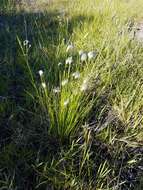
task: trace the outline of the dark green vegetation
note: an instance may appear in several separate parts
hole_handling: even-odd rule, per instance
[[[31,190],[35,189],[42,190],[129,190],[143,190],[143,139],[143,90],[142,78],[143,68],[143,49],[142,44],[138,43],[134,38],[129,37],[132,30],[131,26],[135,26],[133,17],[138,16],[130,11],[131,17],[124,14],[124,9],[128,10],[128,5],[117,0],[110,4],[106,1],[100,2],[92,0],[86,1],[82,0],[78,0],[64,5],[66,10],[59,10],[58,3],[42,12],[30,12],[25,9],[21,10],[16,9],[14,1],[1,1],[0,32],[0,153],[0,189],[15,190]],[[95,49],[97,54],[96,59],[81,63],[78,51],[82,49],[88,52]],[[69,42],[74,43],[75,49],[73,53],[65,52]],[[64,63],[69,56],[73,56],[73,62],[71,66]],[[75,81],[71,75],[78,71],[81,77]],[[55,88],[59,87],[61,92],[53,93]],[[132,1],[130,8],[134,9],[134,1]],[[38,71],[40,70],[44,72],[40,77]],[[68,80],[67,84],[62,85],[63,81]],[[141,0],[137,5],[141,7]],[[45,83],[46,87],[42,86]],[[25,40],[29,41],[27,44]]]

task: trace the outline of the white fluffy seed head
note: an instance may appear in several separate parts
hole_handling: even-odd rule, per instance
[[[67,46],[66,52],[68,53],[69,52],[73,52],[74,50],[74,46],[75,45],[71,44]]]
[[[42,84],[41,84],[43,88],[46,88],[46,83],[42,82]]]
[[[30,43],[29,42],[28,40],[24,40],[23,43],[24,46],[26,46]]]
[[[83,81],[83,82],[80,89],[82,91],[86,91],[88,88],[88,78],[85,78]]]
[[[80,73],[77,71],[72,74],[72,75],[74,78],[75,79],[81,78],[80,77]]]
[[[72,55],[70,58],[69,56],[66,60],[66,65],[69,65],[73,63],[73,60]]]
[[[64,106],[67,106],[69,103],[69,99],[68,99],[64,101]]]
[[[83,80],[83,84],[87,83],[88,82],[88,78],[86,78]]]
[[[61,85],[64,86],[68,83],[68,79],[66,79],[62,81]]]
[[[53,92],[56,93],[60,93],[60,87],[57,87],[53,89]]]
[[[81,59],[80,57],[81,62],[83,62],[87,61],[87,53],[83,53],[82,55],[81,53]]]
[[[87,83],[83,83],[81,86],[80,90],[82,91],[86,91],[88,87],[88,84]]]
[[[90,51],[88,54],[88,59],[91,60],[96,58],[96,52],[94,51]]]
[[[38,71],[38,72],[40,76],[42,76],[44,72],[41,70]]]

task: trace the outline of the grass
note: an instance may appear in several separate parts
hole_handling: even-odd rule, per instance
[[[143,170],[142,160],[143,148],[143,122],[142,109],[143,105],[142,80],[142,60],[143,52],[142,43],[138,42],[135,35],[137,25],[142,19],[142,0],[119,1],[76,0],[72,1],[55,1],[48,4],[39,0],[36,8],[29,7],[25,4],[19,7],[14,1],[1,1],[2,15],[0,19],[0,69],[1,73],[0,78],[0,129],[1,135],[0,142],[0,189],[7,189],[11,190],[26,189],[80,190],[122,190],[134,189],[141,190],[143,186],[142,178]],[[92,58],[88,57],[82,62],[79,53],[80,49],[86,53],[95,54]]]

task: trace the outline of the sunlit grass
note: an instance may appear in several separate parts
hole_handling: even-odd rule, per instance
[[[27,5],[17,6],[17,12],[10,2],[3,3],[9,19],[6,24],[2,22],[1,40],[4,40],[3,47],[1,51],[2,63],[2,75],[0,76],[2,88],[0,98],[1,102],[0,106],[2,133],[2,149],[0,159],[0,184],[3,188],[12,189],[17,189],[22,184],[24,189],[33,188],[42,189],[48,188],[53,189],[90,190],[137,189],[142,190],[142,183],[140,179],[142,175],[142,158],[143,118],[142,114],[143,102],[142,65],[143,50],[142,44],[135,38],[136,27],[139,21],[142,20],[142,13],[143,5],[142,0],[137,1],[133,0],[127,1],[111,0],[73,0],[71,1],[54,1],[48,4],[43,1],[37,1],[36,8],[28,7]],[[13,22],[11,26],[9,20],[17,18],[18,23]],[[11,36],[11,43],[7,40],[7,36]],[[8,138],[4,136],[7,131]],[[25,169],[21,172],[21,167]],[[14,13],[15,17],[11,17]],[[24,183],[28,180],[27,184]]]

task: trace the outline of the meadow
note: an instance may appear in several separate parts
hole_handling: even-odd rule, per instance
[[[104,190],[143,190],[143,184],[143,38],[138,36],[139,26],[143,21],[143,0],[69,0],[37,1],[36,5],[10,0],[0,0],[0,190]]]

